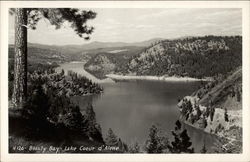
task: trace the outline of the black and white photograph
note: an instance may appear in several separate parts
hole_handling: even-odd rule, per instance
[[[244,131],[250,127],[243,124],[244,111],[250,107],[247,99],[243,97],[248,89],[244,89],[243,78],[248,78],[249,72],[249,65],[244,65],[249,57],[249,50],[245,50],[244,32],[250,34],[244,26],[243,12],[248,11],[245,15],[249,18],[249,8],[222,6],[195,7],[181,6],[170,7],[166,5],[149,7],[146,1],[141,3],[148,7],[132,6],[128,7],[103,5],[106,7],[87,5],[79,3],[73,7],[50,6],[46,7],[35,5],[22,7],[10,6],[5,8],[7,20],[6,24],[8,37],[4,39],[7,53],[1,53],[7,60],[5,68],[0,70],[7,74],[5,88],[7,92],[3,94],[1,89],[1,101],[4,95],[6,105],[1,105],[1,109],[5,109],[6,121],[0,120],[7,124],[7,136],[4,140],[9,144],[4,148],[9,155],[50,154],[112,154],[153,154],[176,155],[180,154],[197,155],[209,154],[218,155],[224,154],[243,155],[244,138],[250,137],[248,133],[243,137]],[[243,5],[250,5],[248,0]],[[5,7],[3,2],[0,7]]]

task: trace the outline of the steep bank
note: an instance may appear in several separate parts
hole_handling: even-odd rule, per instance
[[[239,153],[242,152],[242,88],[242,69],[238,67],[238,69],[229,75],[226,79],[209,83],[205,85],[197,91],[190,96],[187,96],[178,103],[180,109],[181,115],[181,120],[187,124],[204,131],[218,136],[223,138],[222,146],[216,151],[221,152],[235,152]]]

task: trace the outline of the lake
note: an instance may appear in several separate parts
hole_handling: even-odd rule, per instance
[[[171,132],[174,129],[176,120],[178,120],[180,113],[177,106],[178,100],[184,97],[184,96],[192,94],[198,88],[200,84],[199,82],[172,82],[139,80],[141,81],[115,82],[100,83],[104,90],[103,94],[90,96],[79,96],[72,98],[78,103],[83,110],[88,103],[92,103],[96,116],[97,121],[101,126],[104,139],[110,127],[118,137],[123,141],[130,144],[136,141],[143,145],[148,137],[150,127],[154,124],[158,126],[164,133],[165,131],[171,142],[173,139]],[[217,140],[214,136],[184,124],[182,125],[187,129],[195,150],[199,152],[205,142],[207,147],[211,148]],[[70,62],[68,65],[62,67],[70,67]],[[83,66],[79,64],[79,68],[83,68]],[[76,70],[76,65],[72,65]]]

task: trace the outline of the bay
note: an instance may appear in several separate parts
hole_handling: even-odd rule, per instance
[[[80,107],[82,111],[85,109],[88,104],[92,104],[96,115],[97,122],[101,125],[103,137],[105,138],[108,129],[111,128],[118,137],[127,144],[131,144],[135,142],[139,142],[139,144],[143,146],[148,137],[149,129],[153,124],[160,128],[163,133],[166,134],[171,142],[173,139],[171,132],[175,126],[175,122],[179,119],[180,113],[177,104],[179,99],[191,94],[198,89],[200,82],[172,82],[160,81],[138,80],[137,81],[117,82],[100,82],[99,84],[104,88],[104,92],[98,95],[78,96],[72,98]],[[191,138],[192,144],[196,152],[199,152],[204,144],[204,142],[210,151],[217,141],[215,136],[187,125],[182,124],[184,128],[188,130],[188,134]],[[67,64],[69,65],[60,66],[67,70],[72,70],[79,73],[83,67],[80,63],[78,68],[75,63],[71,66],[74,68],[70,68],[72,63]]]

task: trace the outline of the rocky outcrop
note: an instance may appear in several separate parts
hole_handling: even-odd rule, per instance
[[[242,93],[242,72],[241,68],[239,68],[230,75],[223,81],[216,81],[218,82],[211,87],[211,82],[205,85],[197,91],[190,96],[184,97],[178,104],[181,114],[181,120],[187,124],[204,131],[208,133],[214,134],[224,139],[224,141],[221,150],[225,152],[242,152],[242,99],[241,101]]]

